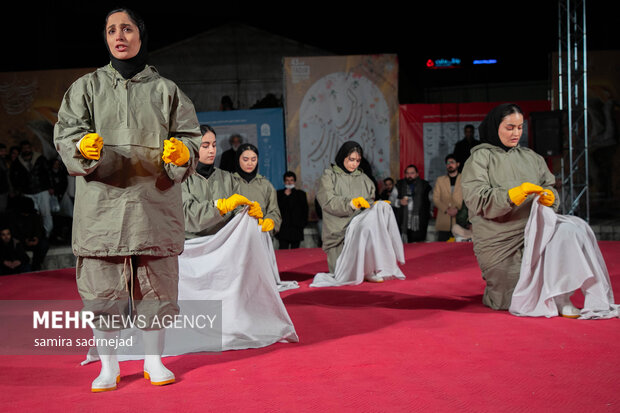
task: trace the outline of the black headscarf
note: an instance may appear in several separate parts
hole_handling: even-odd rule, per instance
[[[258,171],[258,163],[253,171],[249,173],[244,171],[241,169],[239,160],[243,152],[247,150],[253,151],[256,155],[258,161],[259,154],[258,150],[255,146],[250,143],[245,143],[240,145],[236,152],[236,171],[246,182],[250,182],[256,175]]]
[[[347,141],[342,144],[336,155],[335,161],[337,166],[341,168],[345,173],[352,173],[348,171],[344,165],[344,160],[353,152],[359,153],[360,157],[363,158],[363,151],[361,147],[357,142],[353,141]]]
[[[513,113],[518,113],[523,114],[521,108],[517,105],[513,103],[505,103],[495,107],[487,114],[485,118],[479,126],[480,143],[487,143],[502,148],[505,152],[512,148],[506,146],[502,143],[498,133],[499,126],[504,118],[505,117]]]
[[[211,176],[215,169],[214,163],[212,164],[205,164],[199,161],[197,164],[196,168],[196,172],[197,172],[205,178],[207,179]]]
[[[112,66],[121,74],[124,79],[130,79],[145,68],[148,56],[147,48],[148,34],[144,22],[136,13],[129,9],[120,8],[122,9],[116,9],[109,12],[106,18],[106,25],[110,15],[119,12],[127,13],[130,18],[135,24],[139,31],[141,46],[137,55],[129,59],[121,60],[114,57],[109,49],[107,41],[107,27],[104,28],[104,41],[110,57]]]

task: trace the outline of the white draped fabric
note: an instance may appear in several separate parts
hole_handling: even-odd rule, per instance
[[[525,242],[519,280],[514,291],[509,311],[513,314],[521,316],[540,316],[551,317],[559,315],[554,297],[581,289],[585,298],[584,306],[580,313],[580,319],[608,318],[620,317],[620,306],[615,304],[607,268],[598,245],[595,235],[587,223],[578,217],[556,214],[551,208],[545,207],[534,201],[532,205],[531,214],[525,229]]]
[[[362,283],[367,276],[377,275],[387,280],[394,278],[402,280],[406,278],[399,267],[398,263],[404,264],[404,247],[392,208],[388,203],[380,201],[375,204],[352,219],[346,230],[343,249],[337,260],[334,274],[328,273],[317,273],[309,287],[326,287],[331,286],[354,285]]]
[[[167,330],[163,356],[170,356],[196,352],[246,349],[263,347],[278,342],[299,342],[298,337],[278,291],[299,287],[296,282],[284,282],[280,280],[270,235],[261,231],[256,219],[244,212],[239,214],[216,234],[185,241],[185,250],[179,257],[179,280],[178,297],[181,317],[190,314],[195,316],[201,300],[221,301],[221,331],[209,331],[208,338],[205,329],[186,330],[176,335]],[[136,348],[143,348],[140,331],[135,327],[121,331],[121,338],[133,337],[134,346],[124,353],[124,348],[119,348],[117,353],[119,360],[143,359],[142,355],[136,355]],[[96,349],[92,348],[84,364],[97,359]],[[221,334],[221,343],[214,343],[213,337]]]

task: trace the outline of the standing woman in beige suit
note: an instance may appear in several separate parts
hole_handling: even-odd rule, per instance
[[[437,209],[437,213],[435,226],[438,236],[436,241],[447,241],[451,236],[451,230],[456,221],[456,216],[462,205],[463,199],[461,185],[461,176],[458,171],[459,163],[453,154],[448,154],[445,159],[447,174],[437,178],[433,190],[433,203]]]

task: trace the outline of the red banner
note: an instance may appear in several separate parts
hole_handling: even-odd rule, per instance
[[[406,166],[412,164],[416,165],[421,177],[432,183],[436,177],[445,173],[444,157],[453,152],[455,143],[463,138],[463,129],[465,125],[472,124],[476,130],[475,138],[479,139],[477,128],[488,112],[494,107],[503,102],[483,102],[477,103],[415,104],[400,105],[399,119],[400,141],[400,178]],[[527,131],[527,124],[530,112],[542,112],[550,110],[550,101],[521,101],[516,103],[524,110],[525,120],[524,133],[522,145],[530,146]]]

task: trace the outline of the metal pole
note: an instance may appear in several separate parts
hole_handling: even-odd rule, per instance
[[[587,78],[587,51],[586,18],[586,0],[583,0],[583,23],[582,21],[583,33],[583,95],[584,109],[583,113],[584,121],[584,141],[585,163],[585,185],[586,191],[585,195],[586,201],[586,216],[585,220],[589,223],[590,212],[589,191],[589,157],[588,126],[588,101]]]

